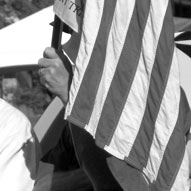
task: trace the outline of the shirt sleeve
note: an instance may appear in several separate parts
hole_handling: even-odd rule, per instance
[[[38,161],[37,160],[37,153],[36,151],[37,147],[37,143],[29,121],[24,114],[4,101],[0,100],[0,117],[1,115],[0,122],[0,189],[8,191],[31,191],[33,188],[36,175]]]

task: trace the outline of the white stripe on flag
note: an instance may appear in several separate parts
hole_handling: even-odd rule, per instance
[[[179,71],[177,53],[174,49],[174,53],[170,72],[169,73],[169,77],[163,98],[161,105],[156,122],[155,127],[154,136],[150,151],[150,154],[147,165],[144,171],[145,173],[149,178],[151,182],[155,180],[158,174],[158,171],[163,158],[163,155],[169,140],[176,124],[178,116],[179,110],[180,92]]]
[[[89,62],[96,39],[101,21],[103,10],[104,5],[104,1],[102,0],[98,0],[100,1],[87,1],[86,4],[86,9],[83,21],[83,31],[80,44],[78,55],[76,59],[76,69],[75,69],[73,78],[70,91],[70,96],[69,105],[68,103],[66,109],[65,113],[65,116],[69,116],[71,111],[70,105],[71,106],[74,102],[80,87],[81,82],[86,69]]]
[[[189,191],[190,189],[190,179],[188,178],[189,176],[189,157],[187,149],[184,154],[184,158],[183,159],[179,170],[177,176],[173,185],[170,191]]]
[[[168,4],[167,0],[160,1],[152,0],[149,15],[145,29],[142,45],[142,51],[140,57],[139,63],[129,95],[119,122],[109,147],[124,154],[124,156],[128,156],[131,149],[135,140],[142,121],[146,105],[147,96],[149,88],[149,84],[152,71],[152,68],[154,64],[156,51],[158,42],[162,28],[164,18]]]
[[[108,44],[106,54],[106,58],[102,77],[98,90],[95,103],[91,117],[88,126],[86,126],[86,130],[88,131],[95,137],[96,130],[99,120],[101,113],[107,94],[108,91],[116,69],[121,52],[125,41],[126,35],[133,12],[135,3],[135,0],[117,0],[117,2],[115,12],[113,17],[113,21],[109,35]],[[126,9],[121,9],[121,7],[126,7]]]

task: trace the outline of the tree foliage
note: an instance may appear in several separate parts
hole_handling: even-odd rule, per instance
[[[53,4],[54,0],[0,0],[0,29],[25,17],[30,15],[44,8]]]

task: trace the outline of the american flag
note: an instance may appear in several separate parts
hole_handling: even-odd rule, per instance
[[[65,118],[69,121],[88,131],[95,139],[97,145],[118,158],[124,160],[129,164],[140,170],[146,177],[149,182],[152,191],[163,190],[176,190],[176,179],[178,171],[185,153],[186,137],[190,127],[191,119],[190,109],[184,91],[180,86],[179,71],[179,65],[174,40],[174,27],[170,0],[102,0],[90,1],[78,0],[72,1],[62,0],[56,0],[54,7],[54,11],[60,19],[74,30],[70,41],[64,47],[67,54],[75,66],[74,74],[70,90],[70,94],[69,101],[66,108]],[[185,180],[181,180],[181,173],[179,176],[179,190],[186,190],[186,184]]]

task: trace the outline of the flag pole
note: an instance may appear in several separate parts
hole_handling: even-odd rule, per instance
[[[54,18],[53,31],[52,36],[51,47],[52,47],[58,50],[59,49],[61,48],[62,32],[63,28],[63,23],[57,15],[56,14]]]
[[[52,36],[51,43],[51,47],[55,48],[57,50],[61,50],[61,43],[62,37],[63,23],[57,15],[55,15],[54,18],[53,27]],[[52,98],[55,97],[48,91],[49,96]]]
[[[54,20],[53,29],[52,38],[51,47],[55,48],[57,51],[58,49],[57,53],[60,57],[60,58],[64,60],[65,62],[63,63],[66,69],[70,74],[71,78],[73,74],[73,72],[72,67],[70,63],[70,62],[67,57],[63,57],[63,56],[64,55],[60,54],[60,50],[62,50],[62,43],[61,45],[62,38],[62,34],[64,26],[64,24],[61,20],[57,15],[55,15]]]

